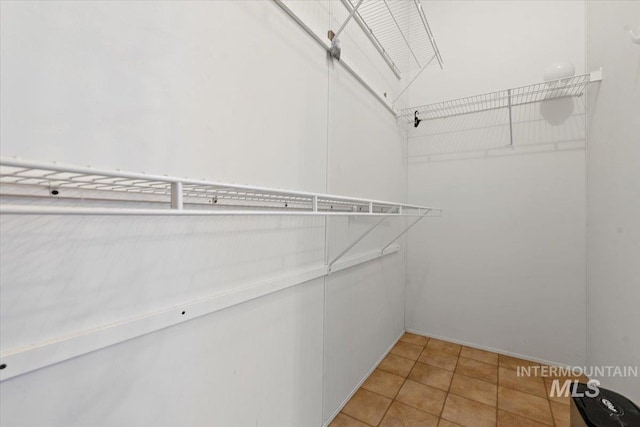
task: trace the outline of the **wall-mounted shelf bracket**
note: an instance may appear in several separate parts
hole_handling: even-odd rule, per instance
[[[331,260],[327,264],[329,273],[331,270],[333,265],[339,260],[357,244],[361,241],[382,223],[388,216],[384,216],[374,224],[371,226],[357,238]]]
[[[423,215],[419,217],[408,226],[400,233],[394,237],[391,241],[383,247],[381,251],[381,255],[383,255],[384,254],[386,249],[388,248],[394,243],[401,237],[405,234],[413,227],[425,217],[429,215],[429,210],[427,210]]]
[[[331,45],[330,52],[332,56],[338,60],[340,60],[341,52],[340,41],[339,37],[344,29],[348,23],[353,17],[364,0],[359,0],[356,6],[352,9],[350,13],[338,30],[335,34],[332,30],[328,30],[328,37],[331,41]]]
[[[601,66],[598,70],[595,70],[589,73],[590,79],[589,77],[589,82],[591,83],[595,82],[600,81],[603,79],[603,71]]]
[[[371,226],[337,255],[327,264],[328,270],[330,273],[332,270],[332,266],[368,235],[380,225],[389,217],[395,215],[402,215],[402,207],[399,207],[397,213],[389,212],[389,215],[382,218]],[[390,241],[385,245],[384,245],[380,251],[380,256],[384,255],[386,250],[420,221],[431,213],[432,209],[426,209],[424,212],[418,215],[417,219],[406,227]]]
[[[348,23],[353,17],[356,13],[359,7],[360,7],[364,0],[359,0],[355,7],[352,8],[348,16],[335,34],[333,38],[338,38]]]

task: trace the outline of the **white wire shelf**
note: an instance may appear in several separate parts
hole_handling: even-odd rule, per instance
[[[0,158],[0,194],[3,202],[0,206],[0,214],[47,215],[173,215],[195,216],[218,215],[242,215],[383,216],[411,216],[420,217],[441,215],[441,209],[399,203],[316,193],[312,193],[164,176],[103,170],[93,168],[44,163],[8,158]]]
[[[339,260],[387,219],[395,217],[415,217],[408,223],[401,223],[403,229],[377,251],[379,258],[393,252],[392,245],[425,217],[440,217],[443,211],[437,208],[367,199],[207,181],[118,171],[101,170],[93,168],[44,163],[6,158],[0,158],[0,215],[64,215],[102,216],[106,215],[129,216],[233,216],[237,215],[268,216],[340,216],[377,217],[377,220],[332,259],[325,260],[325,274],[331,273]]]
[[[442,59],[436,43],[421,5],[420,0],[341,0],[346,8],[367,36],[399,79],[403,72],[418,69],[422,70],[436,60],[442,69]],[[412,33],[407,33],[410,28]]]
[[[138,317],[87,330],[79,334],[61,337],[37,344],[0,353],[0,361],[5,369],[0,372],[0,381],[148,333],[182,322],[186,319],[204,315],[322,277],[397,252],[400,246],[393,244],[425,217],[441,216],[441,209],[414,205],[359,198],[224,183],[173,177],[36,162],[12,158],[0,158],[0,215],[118,215],[129,216],[166,215],[189,216],[273,215],[292,216],[302,215],[321,216],[374,216],[376,221],[331,259],[325,258],[324,263],[234,290],[155,311]],[[377,249],[340,261],[360,242],[380,226],[386,219],[405,218],[398,223],[400,230]],[[20,239],[11,244],[20,244]]]
[[[417,127],[420,121],[439,119],[455,116],[511,107],[560,98],[582,96],[588,84],[594,82],[602,80],[602,70],[571,77],[492,92],[425,105],[403,109],[400,116],[407,117]],[[417,123],[415,117],[419,118]]]

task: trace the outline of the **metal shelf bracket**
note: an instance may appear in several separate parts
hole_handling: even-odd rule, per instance
[[[388,248],[394,243],[401,237],[405,234],[413,227],[430,213],[430,212],[429,208],[425,213],[420,216],[400,233],[393,238],[388,244],[383,247],[380,253],[382,255],[384,255],[386,249]]]
[[[387,218],[394,215],[401,215],[402,213],[400,209],[397,213],[389,213],[389,215],[382,218],[363,233],[336,256],[327,264],[328,270],[330,273],[332,270],[332,266],[354,247],[357,244],[361,241],[381,224]],[[432,209],[427,208],[424,213],[421,213],[413,222],[403,229],[403,231],[398,234],[385,245],[381,248],[379,255],[381,256],[385,255],[385,251],[419,222],[424,218],[429,215]]]
[[[356,239],[344,249],[327,264],[328,270],[330,273],[333,265],[339,260],[357,244],[361,241],[375,229],[386,220],[388,216],[384,216],[370,227]]]

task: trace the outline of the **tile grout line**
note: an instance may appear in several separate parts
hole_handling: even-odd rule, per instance
[[[403,377],[403,382],[401,385],[393,398],[391,398],[391,401],[389,405],[383,414],[380,420],[377,425],[379,425],[383,420],[394,401],[396,401],[395,397],[396,397],[408,378],[408,376],[415,365],[416,361],[417,362],[417,358],[413,364],[407,375],[407,377]],[[377,369],[379,369],[384,372],[393,375],[400,377],[401,376],[394,373],[378,367],[383,362],[381,361],[363,383],[363,385],[359,388],[366,390],[366,391],[385,398],[389,399],[390,398],[374,391],[373,391],[366,389],[363,387],[366,382]],[[378,426],[373,426],[367,422],[358,418],[352,417],[351,417],[363,423],[373,427],[377,427]],[[408,358],[395,354],[390,351],[389,350],[389,354],[392,354],[397,357],[400,357],[407,360],[413,360]],[[426,342],[425,344],[422,348],[420,354],[423,352],[425,347],[426,349]],[[402,341],[402,337],[397,341],[399,342],[403,342],[407,343],[406,341]],[[417,344],[409,343],[408,344],[419,346]],[[427,338],[427,344],[429,339],[429,337],[424,337]],[[350,415],[344,414],[348,416]]]
[[[548,398],[547,403],[548,405],[551,413],[553,424],[554,427],[557,427],[557,423],[552,409],[550,400]]]
[[[500,374],[500,368],[507,369],[514,371],[513,369],[507,366],[501,366],[499,358],[498,371],[498,394],[499,392],[499,387],[501,387],[518,392],[531,396],[541,398],[541,397],[534,394],[508,387],[504,386],[500,386],[499,382]],[[523,414],[519,413],[512,412],[504,408],[503,411],[541,424],[546,424],[540,421],[529,417]],[[550,427],[556,426],[555,419],[553,416],[553,413],[551,409],[548,396],[546,396],[546,385],[545,388],[545,395],[546,399],[551,415],[552,420],[552,424]],[[498,403],[497,401],[496,412],[496,416],[499,409]],[[544,386],[544,378],[540,377],[542,380]],[[516,367],[515,371],[517,371]]]
[[[413,364],[407,375],[404,379],[398,390],[392,399],[389,405],[383,414],[378,424],[379,426],[382,421],[383,421],[389,410],[395,401],[397,401],[396,398],[398,395],[400,391],[406,382],[414,367],[417,362],[417,358]],[[427,337],[427,340],[421,350],[419,355],[417,356],[419,359],[420,353],[421,355],[428,343],[430,338]],[[402,338],[403,337],[398,341],[401,342]],[[401,357],[401,356],[396,355],[396,356]],[[390,354],[394,354],[392,353],[390,352]]]
[[[453,371],[451,371],[424,362],[420,362],[419,359],[422,354],[427,348],[428,344],[431,339],[430,337],[426,337],[427,341],[423,347],[417,359],[413,361],[412,367],[407,376],[404,380],[396,395],[392,401],[392,403],[395,401],[407,406],[420,412],[434,416],[438,417],[438,422],[442,420],[442,415],[447,398],[450,392],[451,383],[455,374],[455,370],[459,359],[462,347],[456,356],[456,365]],[[418,408],[416,408],[403,402],[397,400],[396,398],[404,385],[409,378],[409,376],[415,367],[417,363],[421,363],[428,366],[447,371],[452,373],[452,378],[449,382],[449,384],[446,391],[433,386],[416,381],[417,383],[425,385],[444,392],[446,392],[442,407],[439,412],[437,416],[436,415]],[[449,354],[453,353],[436,350],[432,348],[432,350],[438,351]],[[385,412],[385,416],[388,411],[391,405],[390,405]],[[401,356],[395,355],[401,357]]]
[[[460,357],[462,357],[460,355],[462,352],[462,347],[461,345],[460,351],[456,359],[456,364],[454,368],[452,377],[450,382],[449,385],[447,393],[445,397],[445,400],[439,416],[440,420],[445,419],[443,420],[449,421],[451,421],[443,417],[444,410],[446,406],[449,396],[451,393],[451,385],[457,369]],[[456,424],[458,423],[453,423]]]
[[[450,394],[478,403],[488,406],[491,406],[477,400],[451,392],[451,388],[454,376],[458,375],[489,384],[491,383],[480,378],[471,377],[457,372],[457,370],[462,353],[463,345],[456,355],[456,363],[453,371],[424,362],[420,362],[419,358],[426,349],[431,338],[425,337],[427,340],[423,346],[410,342],[399,340],[401,342],[421,347],[421,351],[416,359],[413,359],[389,352],[395,356],[413,362],[405,378],[403,375],[403,381],[386,409],[377,425],[378,427],[382,423],[394,402],[398,402],[420,412],[434,416],[434,414],[412,406],[398,400],[398,396],[418,362],[422,363],[428,366],[451,372],[452,376],[446,391],[444,402],[438,416],[438,421],[450,421],[442,417],[446,403]],[[526,391],[500,385],[500,368],[507,369],[511,371],[517,371],[517,367],[514,369],[501,363],[500,354],[493,352],[488,353],[498,354],[498,363],[496,365],[468,357],[465,358],[485,365],[496,366],[497,370],[496,395],[496,425],[498,421],[498,415],[500,410],[499,403],[499,388],[501,387],[536,398],[543,398],[540,396]],[[547,377],[539,377],[545,387],[545,399],[547,403],[547,407],[551,415],[552,427],[558,427],[551,405],[551,401],[546,388],[545,384]],[[545,423],[522,414],[513,412],[508,410],[504,410],[505,412],[533,421],[543,424]],[[396,373],[379,368],[380,363],[374,370],[380,369],[383,372],[401,377]],[[366,391],[385,398],[390,399],[388,397],[376,392],[365,389]],[[438,349],[430,348],[432,350],[447,354],[454,355],[452,352],[443,351]],[[357,418],[351,417],[367,425],[372,426],[367,422]],[[443,391],[442,389],[417,381],[419,383]],[[567,406],[563,402],[558,403]],[[531,362],[525,359],[521,360]]]
[[[500,364],[499,355],[498,357],[497,375],[496,394],[496,426],[498,425],[499,407],[499,398],[500,378]]]

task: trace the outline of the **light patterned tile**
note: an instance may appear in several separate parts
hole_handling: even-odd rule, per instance
[[[368,425],[362,422],[348,416],[342,413],[339,413],[328,427],[369,427]]]
[[[391,354],[395,354],[395,355],[407,358],[407,359],[416,360],[422,351],[423,347],[421,346],[408,343],[400,341],[391,349]]]
[[[394,398],[405,380],[404,378],[388,372],[378,369],[376,369],[369,377],[362,386],[362,388],[371,391],[389,398]]]
[[[499,355],[496,353],[464,346],[461,351],[460,356],[486,363],[496,365],[498,365],[498,359]]]
[[[430,338],[428,343],[427,343],[426,347],[435,350],[453,354],[455,355],[459,355],[462,347],[461,345],[452,343],[434,338]]]
[[[498,374],[498,366],[484,363],[476,360],[460,357],[456,369],[456,373],[457,373],[495,384],[497,384]]]
[[[345,414],[351,417],[369,424],[377,426],[381,420],[392,400],[369,391],[360,388],[353,396],[345,406],[342,411]]]
[[[506,368],[515,370],[519,367],[540,366],[540,364],[536,362],[531,361],[501,354],[499,357],[499,365]]]
[[[383,360],[377,368],[403,377],[407,377],[413,366],[415,362],[412,360],[408,359],[392,354],[388,354]]]
[[[501,367],[499,370],[499,385],[527,393],[536,395],[545,398],[548,396],[545,388],[544,381],[539,377],[531,377],[517,376],[517,371]]]
[[[451,383],[450,392],[451,393],[494,407],[497,405],[497,385],[480,380],[455,373]]]
[[[419,345],[424,347],[426,345],[429,338],[424,336],[419,335],[407,332],[405,332],[403,336],[400,339],[400,341],[405,342],[416,345]]]
[[[453,376],[453,372],[440,368],[417,362],[414,366],[408,377],[410,379],[445,391],[449,390],[450,383]]]
[[[570,406],[562,404],[557,402],[551,401],[550,403],[555,424],[558,427],[570,427]]]
[[[499,386],[498,393],[498,408],[505,411],[549,425],[553,425],[553,419],[550,408],[549,402],[547,399]]]
[[[379,427],[437,427],[439,418],[436,416],[411,407],[397,401],[394,401],[390,407]]]
[[[407,380],[402,387],[397,396],[396,400],[413,407],[432,414],[438,416],[440,413],[446,397],[446,392],[411,380]]]
[[[419,362],[451,371],[455,370],[458,358],[457,356],[450,353],[443,352],[432,349],[426,347],[418,359]]]
[[[460,425],[464,427],[496,427],[496,408],[459,396],[453,394],[449,394],[446,400],[445,406],[442,414],[442,418]]]
[[[498,412],[498,421],[497,426],[500,427],[547,427],[547,425],[542,423],[507,412],[500,410]]]

